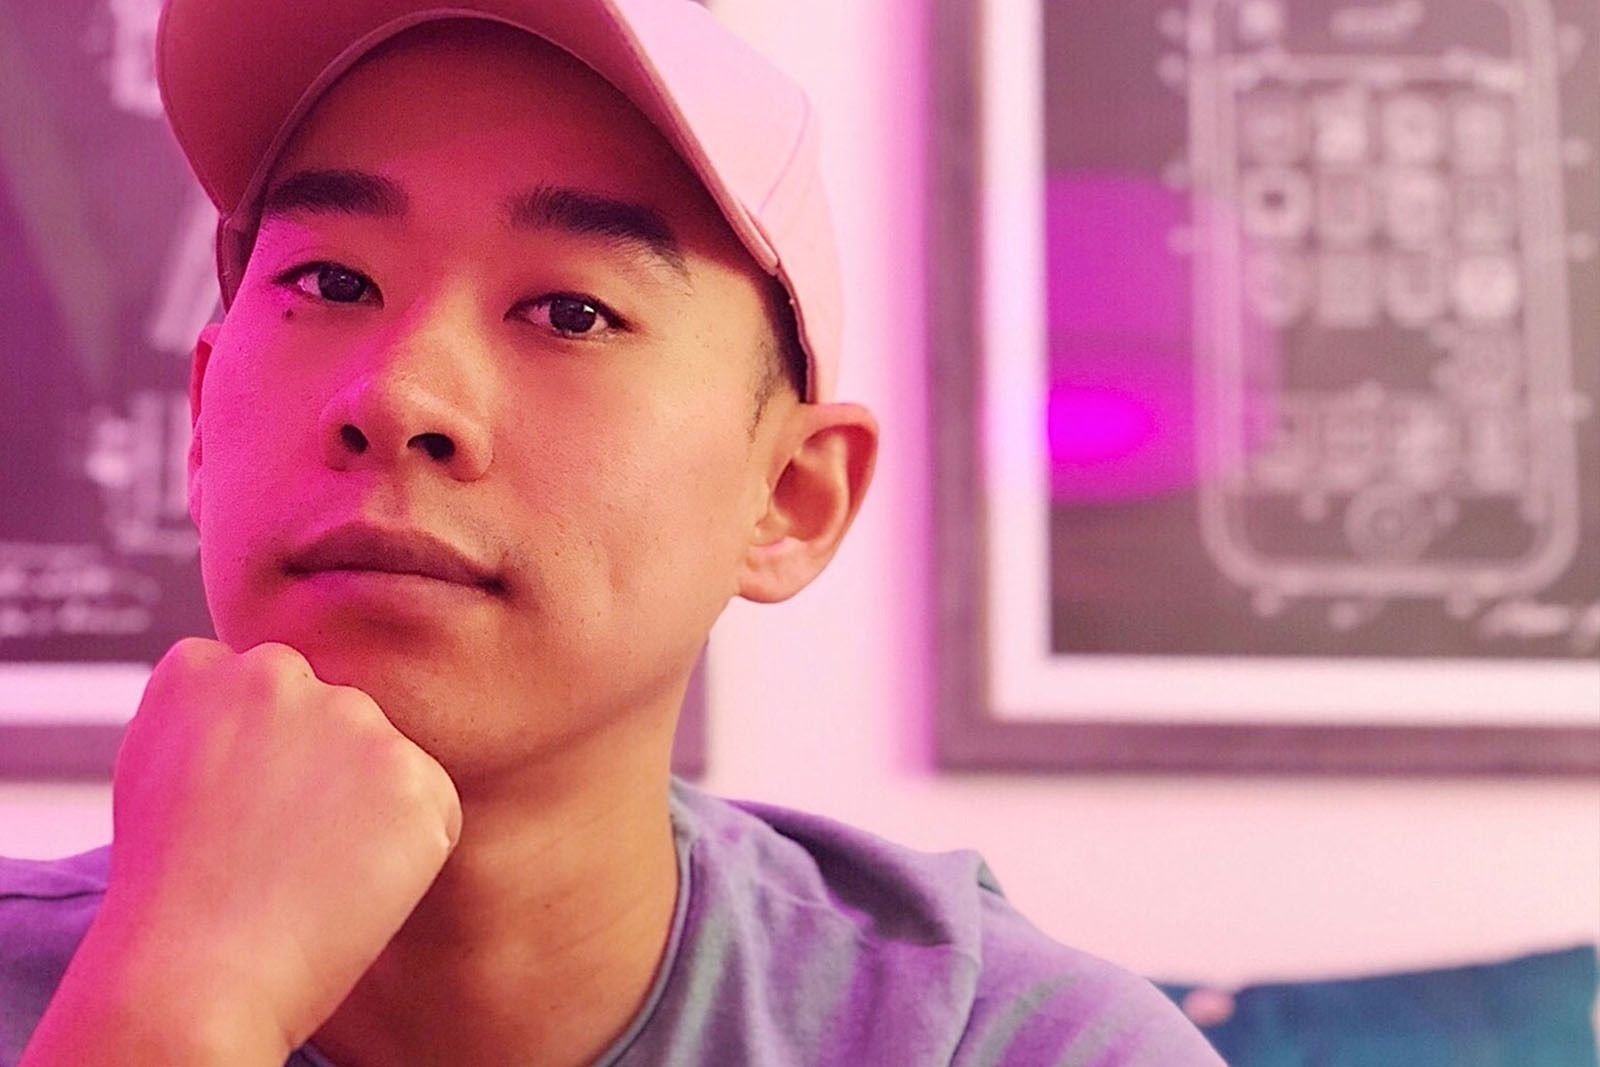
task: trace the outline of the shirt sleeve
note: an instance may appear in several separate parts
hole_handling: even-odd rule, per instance
[[[0,858],[0,1067],[11,1067],[20,1057],[100,903],[104,883],[95,873],[104,855],[95,853],[53,861],[22,861]]]
[[[1093,956],[1069,949],[1048,939],[995,894],[986,894],[981,975],[971,1014],[952,1063],[953,1067],[1225,1067],[1220,1057],[1177,1007],[1148,981]]]

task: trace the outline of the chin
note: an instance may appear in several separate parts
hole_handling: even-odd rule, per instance
[[[488,665],[463,664],[459,657],[434,658],[415,654],[394,643],[347,642],[302,650],[318,677],[329,684],[358,688],[370,696],[395,728],[439,762],[457,783],[496,774],[562,748],[572,731],[566,717],[538,713],[527,695],[505,691],[505,673],[491,674]]]

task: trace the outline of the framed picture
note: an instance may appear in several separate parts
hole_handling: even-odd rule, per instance
[[[152,664],[181,636],[212,636],[197,567],[198,544],[186,501],[189,354],[199,329],[218,312],[212,243],[217,215],[190,174],[165,124],[151,65],[160,0],[63,0],[0,6],[0,265],[7,283],[0,287],[0,668],[0,778],[101,777],[109,773],[124,726],[138,704]],[[705,762],[703,672],[697,668],[683,712],[673,766],[680,774],[700,774]]]
[[[1125,0],[936,4],[931,15],[929,278],[941,761],[950,767],[1366,773],[1593,773],[1600,770],[1600,7],[1589,0]]]
[[[158,4],[69,0],[52,5],[8,5],[0,14],[0,260],[11,283],[0,296],[4,343],[0,412],[5,444],[0,473],[0,772],[17,775],[104,774],[153,662],[181,635],[212,635],[195,564],[198,543],[188,518],[184,469],[188,437],[187,364],[194,337],[217,307],[210,243],[215,217],[166,130],[150,64]]]

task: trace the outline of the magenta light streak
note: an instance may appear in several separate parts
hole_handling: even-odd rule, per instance
[[[1048,436],[1050,495],[1057,504],[1122,503],[1193,490],[1197,476],[1193,295],[1189,193],[1143,175],[1105,172],[1051,174],[1045,188],[1047,263],[1045,320],[1048,325],[1047,380],[1027,411],[1018,411]],[[1242,357],[1258,394],[1242,434],[1251,445],[1263,439],[1274,421],[1270,390],[1276,375],[1278,337],[1245,324]]]
[[[1086,345],[1054,352],[1054,379],[1044,400],[1042,415],[1048,443],[1051,498],[1060,503],[1126,502],[1178,491],[1194,484],[1194,421],[1190,369],[1185,358],[1157,349],[1095,348]]]
[[[1159,432],[1155,415],[1141,397],[1123,390],[1101,386],[1056,385],[1050,392],[1048,412],[1048,433],[1053,465],[1073,467],[1090,467],[1126,457],[1152,441]]]
[[[1110,173],[1052,174],[1046,185],[1047,278],[1049,341],[1047,396],[1040,396],[1048,442],[1051,498],[1060,504],[1129,501],[1177,491],[1193,484],[1193,383],[1189,341],[1191,310],[1188,259],[1173,252],[1172,235],[1188,224],[1187,195],[1142,176]]]

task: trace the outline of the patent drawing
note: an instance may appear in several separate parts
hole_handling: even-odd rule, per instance
[[[1574,388],[1567,274],[1570,248],[1563,187],[1557,29],[1548,0],[1466,0],[1313,6],[1274,0],[1193,0],[1185,18],[1200,534],[1219,571],[1250,591],[1257,614],[1274,614],[1291,600],[1332,597],[1346,605],[1329,620],[1351,626],[1392,598],[1437,599],[1458,619],[1495,600],[1538,593],[1570,567],[1581,533],[1576,424],[1587,415],[1585,398]]]

